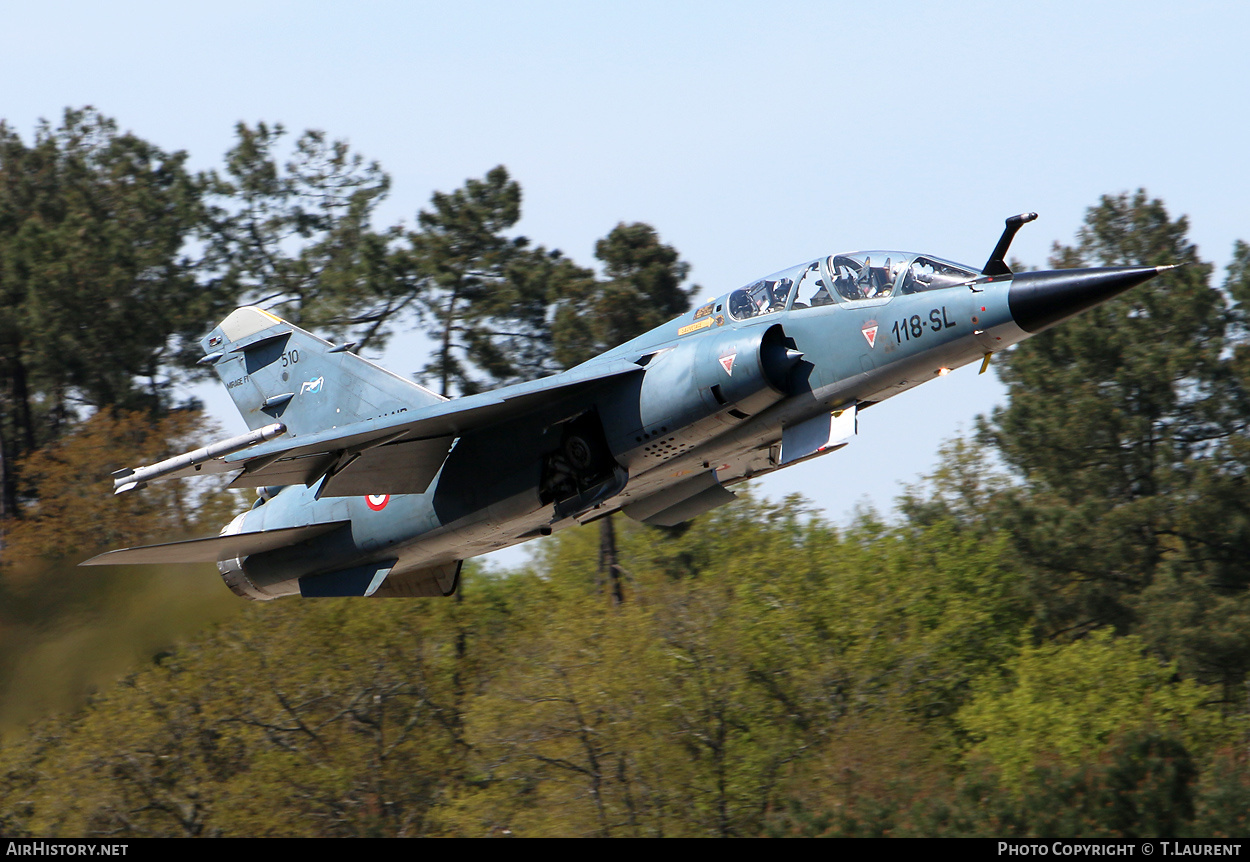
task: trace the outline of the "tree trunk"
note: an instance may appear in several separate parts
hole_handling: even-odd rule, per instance
[[[610,515],[600,519],[600,541],[598,579],[601,589],[604,584],[609,585],[614,604],[619,605],[623,603],[623,591],[620,568],[618,562],[613,519]]]
[[[20,357],[20,347],[17,347],[10,361],[13,399],[15,407],[14,428],[18,438],[13,441],[15,453],[28,452],[33,451],[36,447],[33,422],[30,405],[30,398],[25,369]]]

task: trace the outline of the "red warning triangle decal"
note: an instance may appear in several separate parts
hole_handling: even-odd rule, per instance
[[[875,340],[879,326],[874,320],[864,325],[861,331],[871,348],[875,347]]]
[[[732,369],[736,356],[736,352],[720,357],[719,361],[722,366],[728,375],[732,376]]]

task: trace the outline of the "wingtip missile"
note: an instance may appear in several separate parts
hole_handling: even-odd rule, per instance
[[[281,423],[274,423],[257,430],[170,458],[149,466],[119,470],[113,473],[115,495],[146,486],[148,482],[225,456],[286,433],[287,427]]]

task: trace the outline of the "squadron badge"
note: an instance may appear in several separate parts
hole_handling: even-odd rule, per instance
[[[865,323],[861,329],[862,334],[863,334],[870,348],[875,348],[875,340],[879,326],[875,320],[870,320]]]

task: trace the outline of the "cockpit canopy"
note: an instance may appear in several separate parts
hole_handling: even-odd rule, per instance
[[[980,273],[968,267],[930,256],[904,252],[868,251],[830,256],[827,262],[836,289],[845,299],[853,300],[883,297],[896,293],[914,293],[950,287],[975,279]]]
[[[857,301],[886,298],[897,293],[915,293],[960,285],[978,277],[980,273],[973,268],[927,255],[905,252],[876,250],[833,255],[784,270],[731,293],[727,301],[729,313],[734,319],[741,320],[786,309],[801,309],[830,305],[838,301]]]

